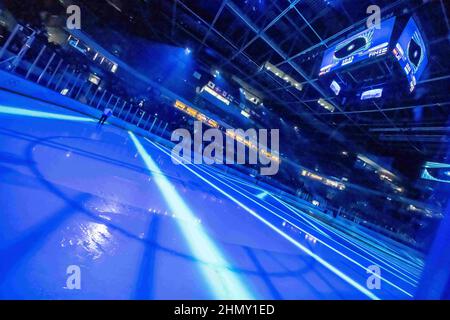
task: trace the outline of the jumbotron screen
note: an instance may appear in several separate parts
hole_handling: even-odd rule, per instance
[[[431,162],[427,162],[424,166],[422,174],[422,179],[446,183],[450,184],[450,164],[440,163]]]
[[[325,52],[319,75],[321,76],[337,69],[354,64],[363,60],[370,58],[374,58],[385,55],[388,53],[391,38],[394,28],[396,18],[394,17],[382,22],[380,27],[378,30],[375,26],[358,33],[330,48]]]
[[[428,63],[428,60],[425,43],[422,35],[413,17],[409,21],[400,37],[398,42],[393,50],[394,54],[406,75],[409,83],[411,93],[415,88],[417,82],[422,75]]]

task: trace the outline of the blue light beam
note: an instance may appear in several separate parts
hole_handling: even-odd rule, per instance
[[[38,118],[52,119],[59,120],[76,121],[83,122],[95,122],[95,119],[83,117],[66,115],[39,111],[11,107],[0,105],[0,114],[7,114],[12,115],[29,117]]]
[[[128,132],[141,157],[149,170],[154,173],[154,179],[162,195],[172,211],[176,213],[180,218],[178,225],[194,256],[200,260],[201,269],[211,290],[217,299],[224,300],[230,299],[237,300],[252,300],[254,298],[240,281],[236,274],[231,271],[231,266],[222,255],[217,247],[201,226],[185,221],[196,221],[197,219],[195,215],[177,192],[174,187],[168,180],[160,169],[133,133]]]
[[[259,203],[253,199],[229,185],[223,181],[220,182],[225,185],[245,198],[257,204],[269,212],[273,214],[284,221],[288,223],[295,228],[306,234],[310,234],[310,233],[296,225],[296,224],[281,216],[264,205]],[[331,250],[345,258],[356,265],[360,267],[364,270],[367,270],[367,267],[358,262],[342,252],[318,238],[317,237],[317,241]],[[380,276],[380,279],[412,298],[414,296],[402,288],[396,285],[392,282]],[[199,170],[212,178],[216,179],[214,176],[204,170],[199,168]],[[368,260],[370,259],[364,258]]]
[[[150,143],[167,155],[176,161],[182,166],[203,181],[238,205],[261,222],[275,232],[299,249],[311,257],[327,269],[360,292],[372,300],[381,300],[378,296],[374,294],[368,289],[325,260],[279,229],[240,201],[235,197],[225,191],[186,165],[159,146],[148,139],[144,138]]]

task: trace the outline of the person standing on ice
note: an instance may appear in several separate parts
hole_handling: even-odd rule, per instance
[[[99,120],[98,124],[100,125],[104,125],[104,124],[108,118],[112,115],[112,110],[109,108],[105,108],[101,117]]]

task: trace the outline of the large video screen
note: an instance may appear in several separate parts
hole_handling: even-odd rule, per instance
[[[396,18],[394,17],[386,20],[381,23],[381,28],[377,29],[375,26],[358,33],[330,48],[325,52],[319,75],[323,75],[343,67],[348,66],[369,58],[374,58],[385,55],[388,53],[391,38],[395,24]]]
[[[446,183],[450,184],[450,164],[428,162],[424,165],[424,169],[422,173],[422,179],[430,180],[433,181]]]
[[[393,50],[393,52],[404,71],[407,77],[410,87],[411,93],[415,88],[417,82],[422,75],[428,63],[428,60],[425,43],[420,31],[414,19],[412,17],[409,21],[400,37],[398,42]]]

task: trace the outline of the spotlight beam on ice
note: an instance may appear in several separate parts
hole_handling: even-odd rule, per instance
[[[402,275],[400,276],[388,270],[393,275],[415,287],[416,287],[418,281],[395,267],[402,268],[391,261],[381,257],[377,257],[373,255],[367,250],[356,243],[338,234],[331,228],[325,224],[306,215],[312,222],[310,222],[303,217],[300,210],[296,209],[274,196],[270,192],[266,191],[270,196],[298,217],[296,218],[274,206],[263,199],[261,201],[257,201],[251,196],[246,195],[242,192],[248,192],[233,182],[229,181],[227,183],[223,182],[230,179],[221,175],[220,183],[222,183],[268,211],[292,225],[294,227],[303,232],[308,233],[295,224],[285,218],[280,216],[265,206],[266,205],[291,218],[299,222],[298,218],[302,219],[306,223],[320,233],[325,236],[330,240],[373,264],[377,264],[374,261],[364,256],[344,245],[335,241],[312,223],[317,223],[329,231],[333,233],[345,241],[357,247],[364,252],[374,258],[379,260],[384,263],[386,267],[391,268]],[[199,169],[218,181],[216,174],[209,174],[212,172],[203,168]],[[413,297],[410,293],[405,292],[408,296]],[[335,247],[329,247],[334,251]],[[242,191],[236,190],[234,186]],[[322,243],[320,239],[317,240]],[[407,279],[403,278],[402,276],[406,277]],[[230,186],[231,183],[234,187]],[[343,255],[346,259],[347,256]],[[340,254],[342,253],[336,250]],[[265,204],[264,206],[261,202]],[[403,270],[407,272],[409,271]]]
[[[292,221],[287,220],[269,208],[249,197],[243,193],[226,183],[221,180],[221,184],[222,183],[245,198],[257,204],[266,210],[284,221],[288,223],[295,228],[306,234],[310,234],[310,233],[291,222]],[[318,238],[317,237],[317,241],[329,249],[353,263],[364,270],[367,270],[367,266],[363,265],[354,259],[332,246]],[[398,286],[392,282],[380,276],[380,279],[408,296],[412,298],[414,296],[402,288]],[[214,179],[215,177],[199,167],[199,170]]]
[[[128,132],[137,150],[148,169],[153,172],[155,181],[162,195],[172,211],[176,213],[180,218],[178,225],[194,256],[200,260],[200,268],[211,290],[217,299],[237,299],[249,300],[254,298],[248,291],[246,287],[242,284],[238,276],[231,270],[231,266],[222,255],[219,249],[201,226],[197,224],[188,222],[197,220],[195,215],[175,189],[133,133]]]
[[[387,258],[380,256],[376,256],[370,252],[369,247],[364,247],[356,242],[351,240],[348,236],[345,236],[342,232],[338,233],[331,228],[325,224],[317,220],[313,222],[317,223],[326,229],[339,237],[348,243],[356,247],[362,251],[366,254],[378,260],[384,264],[388,267],[399,273],[409,279],[405,279],[399,276],[399,278],[415,287],[417,286],[418,281],[410,275],[411,273],[407,270]],[[301,211],[295,208],[281,200],[273,196],[274,199],[296,215],[300,216]],[[365,257],[358,253],[343,245],[347,249],[375,264],[375,262],[366,257]]]
[[[363,251],[367,254],[380,261],[389,265],[395,269],[394,266],[400,268],[406,272],[413,275],[416,273],[406,270],[404,265],[400,265],[396,263],[392,262],[391,257],[394,252],[390,253],[386,251],[384,247],[380,245],[372,244],[374,246],[381,252],[374,252],[370,251],[371,247],[367,246],[363,246],[359,244],[352,239],[347,235],[340,231],[336,230],[332,228],[328,225],[315,218],[305,214],[300,210],[292,206],[272,195],[272,198],[284,206],[295,214],[298,215],[304,214],[307,218],[323,227],[347,242],[357,247]],[[411,268],[417,268],[420,273],[420,265],[412,265]],[[397,255],[395,256],[399,259],[405,259],[398,255]],[[414,263],[411,261],[404,261],[407,263]],[[418,282],[417,281],[409,276],[413,281]]]
[[[261,202],[279,212],[297,221],[299,218],[312,227],[318,232],[323,235],[328,239],[374,264],[377,264],[368,258],[351,249],[345,245],[337,242],[314,225],[315,223],[320,225],[330,232],[334,234],[351,245],[355,246],[367,254],[383,263],[386,267],[391,268],[403,276],[400,276],[391,272],[393,275],[415,287],[417,286],[418,280],[413,277],[415,273],[394,262],[388,257],[384,257],[371,252],[369,247],[363,247],[356,242],[351,240],[348,236],[344,236],[342,232],[339,234],[332,228],[324,223],[304,213],[300,210],[289,205],[285,202],[279,199],[274,195],[268,191],[250,184],[216,172],[210,169],[206,170],[208,168],[202,168],[199,170],[211,173],[210,176],[222,183],[228,186],[230,186],[224,182],[226,181],[243,192],[248,194],[251,197],[249,199],[260,206],[262,206]],[[263,199],[257,202],[253,195],[239,185],[244,185],[268,194],[272,198],[292,212],[297,217],[294,217],[277,207]],[[377,246],[379,250],[383,251],[383,247]],[[285,221],[288,222],[292,225],[292,221]],[[305,219],[306,216],[311,222]],[[294,224],[296,228],[298,227]]]
[[[318,262],[327,269],[372,300],[379,300],[381,299],[369,290],[347,275],[313,252],[290,236],[285,233],[244,204],[235,197],[225,191],[204,177],[200,174],[183,163],[158,145],[146,138],[144,139],[164,153],[176,161],[182,166],[203,181],[238,205],[246,211],[264,224],[285,239]]]
[[[47,112],[18,108],[0,105],[0,114],[6,114],[20,116],[37,118],[41,118],[59,120],[75,121],[84,122],[95,122],[96,120],[91,118],[76,116],[67,115]]]

